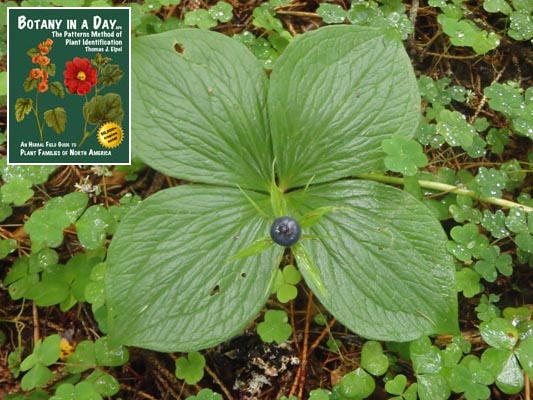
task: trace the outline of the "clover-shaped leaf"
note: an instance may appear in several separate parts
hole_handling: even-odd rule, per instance
[[[288,339],[292,333],[292,329],[288,321],[288,317],[284,310],[268,310],[265,314],[264,321],[258,324],[257,331],[262,340],[267,343],[274,342],[281,343]]]
[[[58,360],[60,353],[60,336],[56,334],[47,337],[43,340],[37,341],[33,350],[32,354],[31,354],[23,360],[20,367],[23,372],[34,367],[35,365],[40,364],[47,366],[51,365]]]
[[[502,210],[498,210],[493,214],[488,210],[483,210],[483,217],[481,223],[484,228],[489,230],[494,238],[499,239],[506,237],[510,234],[506,226],[506,217]]]
[[[481,251],[481,260],[476,262],[474,269],[486,280],[490,282],[494,282],[497,276],[497,272],[499,272],[505,276],[510,276],[512,273],[512,257],[508,254],[504,254],[500,255],[500,248],[496,246],[491,246]]]
[[[485,167],[480,167],[474,181],[471,186],[482,196],[487,197],[502,197],[502,191],[506,186],[508,178],[507,174],[504,171],[491,168],[489,169]]]
[[[212,18],[217,20],[223,23],[230,21],[233,17],[233,12],[232,14],[233,6],[225,1],[218,1],[215,5],[208,10],[208,11]]]
[[[500,316],[500,309],[492,303],[495,303],[499,301],[500,297],[494,294],[488,295],[490,296],[482,295],[480,299],[479,304],[475,309],[476,310],[478,319],[482,321],[488,321]]]
[[[91,382],[86,381],[82,381],[74,385],[70,383],[64,383],[59,386],[55,392],[54,396],[50,397],[50,400],[61,400],[78,399],[99,400],[102,398]]]
[[[48,247],[57,247],[63,242],[63,229],[67,228],[71,223],[68,217],[63,210],[55,209],[41,209],[32,213],[29,220],[25,224],[24,229],[29,234],[32,241]]]
[[[102,370],[95,369],[84,381],[91,384],[91,385],[98,394],[102,396],[112,396],[116,394],[120,389],[120,385],[116,378],[110,374]]]
[[[279,269],[276,274],[275,281],[273,289],[273,293],[275,293],[279,301],[283,303],[286,303],[296,298],[297,294],[297,290],[296,285],[300,282],[301,278],[301,273],[292,265],[286,265],[281,272]]]
[[[387,370],[389,366],[389,361],[387,357],[383,352],[383,349],[380,343],[375,341],[368,341],[363,345],[361,355],[361,367],[371,374],[375,376],[379,376],[384,374]]]
[[[448,242],[447,249],[457,258],[462,261],[470,261],[472,257],[479,258],[481,251],[488,246],[488,239],[479,232],[477,225],[469,223],[463,226],[457,226],[453,228],[450,233],[453,240]]]
[[[389,393],[394,395],[398,395],[398,397],[390,398],[396,400],[416,400],[417,386],[416,382],[407,387],[407,380],[406,375],[400,374],[395,376],[392,380],[387,381],[385,384],[385,390]]]
[[[322,18],[325,23],[330,24],[342,23],[346,20],[347,16],[347,12],[341,6],[337,4],[321,3],[315,12]]]
[[[6,183],[0,187],[0,193],[2,197],[2,201],[8,204],[12,203],[16,206],[22,205],[33,196],[32,183],[30,180],[23,178],[15,178]]]
[[[393,172],[399,172],[407,176],[413,176],[418,172],[418,168],[423,167],[427,165],[427,158],[423,151],[422,146],[416,141],[400,136],[382,141],[382,146],[384,151],[387,155],[384,161],[386,167]]]
[[[515,240],[516,243],[518,248],[523,251],[528,253],[533,254],[533,234],[520,233],[516,235]]]
[[[484,351],[481,357],[481,364],[483,368],[490,373],[495,382],[497,387],[506,394],[515,394],[521,391],[524,385],[524,375],[516,356],[512,351],[503,349],[493,348],[491,347]]]
[[[466,121],[464,115],[456,111],[442,110],[438,117],[436,132],[444,137],[447,143],[452,146],[459,146],[466,149],[473,145],[474,136],[477,135],[475,128]]]
[[[495,348],[505,350],[512,350],[516,344],[519,338],[518,331],[511,323],[511,322],[503,318],[496,318],[487,322],[482,322],[480,325],[480,332],[482,337],[486,343]]]
[[[510,14],[512,11],[512,9],[508,2],[504,0],[486,0],[483,5],[483,8],[487,11],[491,13],[495,13],[500,12],[506,15]]]
[[[188,26],[197,26],[202,29],[209,29],[215,27],[217,24],[217,22],[207,10],[203,9],[195,9],[197,10],[186,12],[184,19],[184,24]]]
[[[205,360],[204,356],[198,352],[191,352],[185,357],[179,357],[175,362],[176,372],[176,376],[180,379],[184,379],[187,384],[192,385],[198,383],[202,379],[204,374]]]
[[[4,258],[9,254],[14,251],[17,247],[17,241],[13,239],[3,239],[1,240],[0,241],[0,260]]]
[[[357,368],[357,369],[344,375],[338,386],[337,390],[344,398],[355,399],[363,399],[369,397],[374,391],[376,386],[373,377],[361,368]]]
[[[479,284],[481,276],[474,270],[469,268],[463,268],[456,272],[457,288],[458,292],[463,292],[464,297],[470,298],[481,292],[483,289],[483,285]]]
[[[522,10],[517,10],[510,15],[510,25],[508,33],[510,37],[516,40],[530,40],[533,36],[533,30],[531,26],[532,19],[531,14],[531,10],[524,9]]]
[[[107,209],[100,205],[96,205],[87,209],[75,224],[77,233],[81,244],[85,247],[90,250],[101,248],[103,245],[107,234],[113,227],[115,221]]]
[[[465,398],[471,400],[480,400],[489,398],[490,394],[490,391],[487,385],[493,384],[494,380],[490,373],[485,370],[476,356],[472,355],[468,355],[462,360],[460,364],[453,367],[446,376],[452,390],[458,393],[464,392]]]

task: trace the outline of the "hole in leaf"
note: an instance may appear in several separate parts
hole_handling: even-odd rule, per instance
[[[242,272],[241,275],[242,278],[246,278],[247,274],[244,272]]]
[[[217,285],[210,291],[209,296],[212,296],[220,292],[220,288],[219,285]]]
[[[185,49],[184,50],[184,46],[180,43],[175,43],[174,48],[175,51],[180,54],[183,54]]]

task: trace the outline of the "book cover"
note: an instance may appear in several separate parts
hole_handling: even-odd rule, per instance
[[[130,7],[96,8],[38,8],[8,7],[8,113],[7,164],[130,164]]]

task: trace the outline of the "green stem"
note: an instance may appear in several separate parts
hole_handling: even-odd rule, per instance
[[[507,208],[517,207],[527,212],[533,212],[533,208],[522,204],[517,203],[512,201],[494,197],[488,197],[480,196],[473,191],[460,186],[456,186],[438,182],[423,180],[418,180],[419,187],[440,191],[446,193],[452,193],[467,196],[478,200],[484,202]],[[364,173],[356,175],[357,178],[367,179],[379,182],[401,185],[404,185],[404,179],[399,177],[393,177],[375,173]]]
[[[85,122],[83,130],[83,135],[81,141],[79,142],[78,147],[81,147],[84,143],[91,135],[91,133],[87,132],[87,127],[88,123],[87,116],[84,115]],[[86,94],[85,96],[85,104],[87,104],[88,103],[87,96]]]
[[[32,107],[32,109],[34,113],[38,127],[40,138],[41,143],[44,139],[43,134],[43,128],[40,122],[40,120],[38,114],[38,97],[39,93],[37,90],[36,94],[34,107]]]

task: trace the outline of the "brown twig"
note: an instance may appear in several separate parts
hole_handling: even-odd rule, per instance
[[[204,368],[205,368],[206,371],[214,381],[219,387],[225,395],[227,400],[233,400],[233,398],[230,392],[226,387],[223,382],[219,379],[215,372],[206,364]]]

